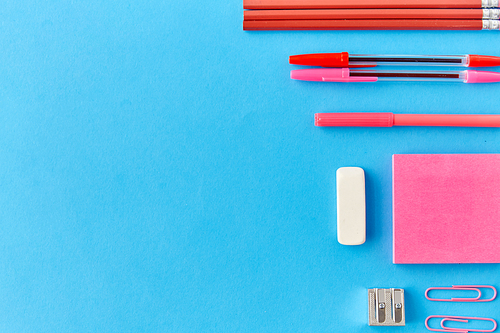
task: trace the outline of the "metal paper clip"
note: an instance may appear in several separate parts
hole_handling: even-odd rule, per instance
[[[426,328],[431,331],[453,333],[483,332],[492,332],[496,330],[497,324],[495,320],[490,318],[469,317],[459,316],[450,316],[434,315],[428,317],[425,322]],[[493,328],[488,330],[479,329],[459,328],[452,328],[445,326],[445,323],[449,321],[466,323],[470,320],[489,321],[493,323]],[[441,321],[441,328],[431,328],[428,323],[428,321],[433,318],[443,318]]]
[[[425,293],[426,298],[431,301],[437,301],[458,302],[487,302],[491,301],[495,299],[497,295],[497,290],[493,286],[479,285],[471,285],[467,286],[461,285],[460,286],[444,287],[436,287],[428,288]],[[463,298],[442,299],[430,298],[427,294],[432,290],[454,290],[471,291],[475,291],[479,294],[475,297]],[[488,299],[480,299],[482,294],[479,288],[487,288],[493,290],[493,296]]]

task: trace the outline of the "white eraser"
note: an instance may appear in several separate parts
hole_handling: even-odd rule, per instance
[[[366,218],[365,195],[365,180],[364,169],[357,167],[343,167],[338,169],[336,173],[337,187],[337,236],[339,244],[348,245],[359,245],[364,243],[366,239]]]

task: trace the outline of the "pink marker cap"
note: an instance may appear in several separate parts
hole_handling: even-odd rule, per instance
[[[313,69],[292,70],[290,77],[295,80],[312,81],[335,82],[375,82],[379,79],[376,77],[351,77],[349,68],[317,68]]]
[[[340,126],[345,127],[343,126],[380,127],[392,127],[394,124],[394,115],[391,113],[365,113],[315,113],[315,125],[321,127]]]

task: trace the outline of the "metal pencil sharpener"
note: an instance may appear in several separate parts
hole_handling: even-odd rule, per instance
[[[404,289],[396,288],[385,289],[381,288],[374,288],[372,289],[368,289],[369,322],[369,326],[405,326],[405,312],[404,293]]]

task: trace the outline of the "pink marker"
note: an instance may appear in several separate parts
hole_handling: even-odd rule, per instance
[[[307,81],[340,82],[366,82],[389,81],[428,81],[451,82],[474,83],[483,83],[500,82],[500,73],[496,72],[469,70],[457,71],[418,71],[386,70],[354,69],[346,68],[316,68],[310,69],[291,70],[291,79]]]
[[[381,127],[404,126],[443,126],[466,127],[500,127],[500,115],[468,115],[446,114],[404,114],[382,113],[315,113],[315,125],[322,127]]]

